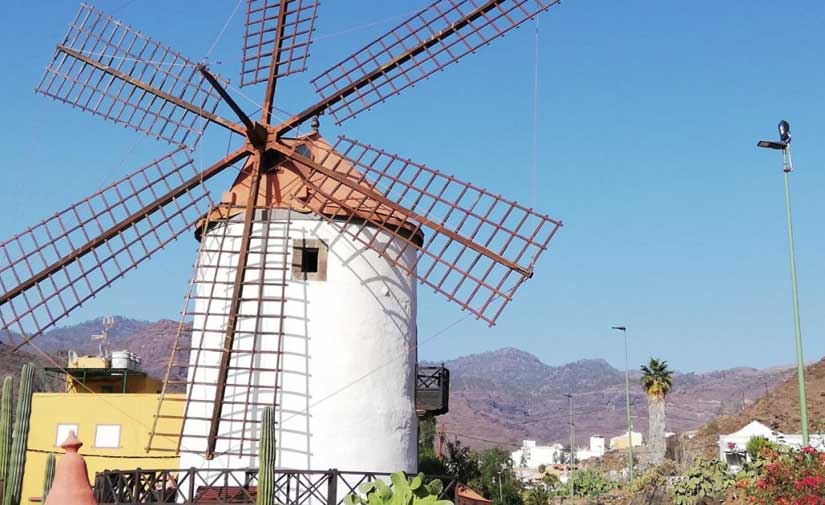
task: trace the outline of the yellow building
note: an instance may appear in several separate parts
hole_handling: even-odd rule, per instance
[[[105,363],[95,361],[83,362],[81,357],[66,377],[67,393],[37,393],[33,394],[31,422],[23,487],[24,503],[40,502],[46,460],[48,452],[55,452],[59,461],[63,452],[59,445],[72,430],[85,445],[79,450],[86,460],[91,484],[96,472],[108,469],[126,470],[140,468],[177,468],[179,459],[175,452],[159,450],[147,453],[148,435],[151,430],[159,399],[160,382],[134,370],[105,368]],[[166,395],[177,400],[164,402],[162,415],[182,417],[184,394]],[[157,431],[165,433],[176,433],[180,431],[181,419],[161,418]],[[175,449],[176,441],[160,439],[159,449]],[[51,369],[54,373],[64,369]]]
[[[609,446],[611,450],[627,449],[628,445],[628,436],[626,432],[624,434],[611,438],[609,442]],[[632,431],[632,441],[633,447],[635,447],[643,445],[643,434],[639,432]]]

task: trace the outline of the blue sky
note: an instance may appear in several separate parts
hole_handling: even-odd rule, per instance
[[[420,358],[441,359],[506,346],[526,349],[552,365],[586,357],[602,357],[623,366],[623,343],[609,326],[622,323],[631,328],[631,359],[635,364],[652,355],[667,359],[679,370],[705,370],[735,366],[766,366],[793,362],[794,354],[780,154],[756,149],[755,140],[774,137],[779,119],[792,122],[796,171],[792,176],[802,321],[807,361],[825,355],[825,242],[821,218],[825,213],[825,63],[825,3],[818,0],[729,2],[698,0],[694,2],[568,0],[540,17],[538,60],[535,51],[536,24],[530,23],[339,129],[326,120],[321,131],[330,138],[341,133],[414,159],[533,206],[566,222],[535,272],[493,329],[473,319],[450,326],[463,316],[457,308],[422,289],[419,311]],[[3,133],[0,237],[8,236],[169,150],[168,146],[32,93],[77,7],[76,2],[28,2],[13,0],[0,7],[6,22],[0,36],[0,61],[4,62],[0,106],[6,119]],[[279,84],[278,107],[294,112],[316,99],[308,80],[428,2],[328,1],[322,3],[309,70]],[[76,314],[72,321],[109,313],[147,319],[178,317],[194,253],[195,241],[187,236]],[[206,55],[236,5],[236,1],[97,0],[93,4],[196,60]],[[243,6],[210,53],[213,70],[237,81]],[[205,164],[226,152],[226,133],[213,127],[194,158]],[[539,71],[537,129],[533,129],[533,86],[536,63]],[[535,185],[531,184],[534,131],[538,139]],[[261,90],[244,88],[244,93],[260,101]]]

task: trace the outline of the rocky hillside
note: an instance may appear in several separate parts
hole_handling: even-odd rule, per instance
[[[590,435],[599,434],[609,438],[626,431],[626,420],[624,372],[599,359],[589,359],[558,366],[546,365],[533,355],[516,349],[509,348],[460,358],[444,363],[451,371],[450,413],[438,419],[445,423],[447,432],[474,446],[505,445],[519,446],[522,439],[533,439],[543,443],[569,440],[569,404],[564,394],[572,393],[576,440],[580,444],[586,444]],[[674,389],[667,399],[668,430],[676,432],[696,429],[720,415],[740,411],[763,396],[767,390],[782,382],[791,372],[783,368],[760,370],[747,367],[707,373],[677,373],[674,378]],[[635,429],[647,433],[647,408],[645,395],[638,383],[638,374],[633,372],[631,378],[631,407]]]
[[[601,434],[608,438],[622,433],[626,428],[624,373],[602,359],[587,359],[559,366],[549,366],[532,354],[512,348],[466,356],[445,363],[451,371],[451,412],[438,420],[445,422],[447,432],[463,439],[470,446],[519,446],[523,439],[534,439],[542,443],[569,440],[568,400],[563,394],[572,394],[576,437],[579,444],[585,444],[591,434]],[[668,399],[668,430],[676,432],[696,429],[720,415],[733,414],[762,405],[771,405],[778,409],[772,422],[794,423],[791,404],[796,393],[781,396],[783,400],[771,402],[759,401],[767,390],[783,382],[791,372],[786,369],[766,369],[737,368],[707,373],[677,373],[674,379],[674,388]],[[127,349],[143,357],[145,369],[154,376],[163,376],[178,323],[170,320],[146,321],[117,317],[108,337],[112,350]],[[90,340],[90,336],[101,332],[102,321],[98,319],[49,331],[35,340],[39,347],[63,363],[68,349],[82,354],[97,354],[97,343]],[[631,396],[633,419],[636,429],[647,434],[647,409],[645,396],[638,383],[638,374],[634,372],[631,378]],[[41,364],[47,364],[41,356],[10,355],[0,346],[0,365],[12,373],[30,358]],[[824,386],[811,392],[811,398],[825,392]],[[820,373],[825,376],[825,364]]]
[[[753,420],[757,420],[777,431],[785,433],[800,433],[799,400],[799,390],[797,377],[794,369],[783,382],[764,396],[738,413],[722,416],[709,422],[702,427],[696,437],[687,442],[687,447],[694,452],[712,456],[718,452],[717,442],[719,434],[737,431]],[[805,372],[809,422],[811,432],[825,432],[825,358],[806,367]]]
[[[108,338],[111,350],[129,350],[144,358],[144,370],[155,376],[162,377],[171,351],[171,345],[178,328],[178,322],[170,320],[148,321],[137,320],[116,316]],[[102,332],[102,319],[100,318],[69,326],[56,328],[36,338],[34,342],[39,348],[50,354],[64,354],[72,349],[81,355],[86,354],[96,355],[98,351],[98,342],[92,341],[90,337]],[[22,349],[34,352],[29,346]]]

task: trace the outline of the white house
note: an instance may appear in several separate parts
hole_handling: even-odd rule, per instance
[[[528,440],[524,440],[521,448],[511,453],[511,458],[515,466],[536,469],[541,465],[547,466],[561,461],[563,450],[563,446],[557,443],[550,446],[538,446],[535,441]]]
[[[732,472],[738,472],[743,464],[750,461],[750,456],[747,451],[747,444],[753,437],[763,437],[779,445],[797,448],[802,447],[802,434],[786,434],[772,430],[767,426],[758,421],[754,420],[739,430],[733,433],[719,436],[719,443],[720,459],[726,463]],[[810,434],[809,439],[810,445],[820,450],[825,449],[825,434]]]
[[[577,448],[576,453],[576,457],[577,461],[583,461],[592,458],[602,457],[605,452],[605,440],[603,436],[599,435],[594,435],[590,437],[590,444],[588,448]]]

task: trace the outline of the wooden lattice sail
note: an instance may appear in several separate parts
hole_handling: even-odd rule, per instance
[[[321,99],[283,122],[271,122],[277,80],[305,69],[318,9],[318,0],[248,0],[240,85],[266,84],[260,121],[249,118],[209,69],[91,7],[82,5],[37,88],[37,92],[174,145],[175,151],[0,244],[5,263],[0,268],[0,319],[6,332],[27,344],[160,250],[186,230],[195,230],[202,242],[187,305],[168,368],[164,398],[176,387],[188,390],[183,425],[186,436],[152,430],[152,437],[179,437],[178,451],[193,450],[211,458],[217,453],[251,454],[258,432],[254,427],[264,406],[277,406],[283,390],[281,357],[286,359],[284,309],[287,297],[263,293],[286,283],[291,216],[310,215],[338,230],[339,235],[492,325],[534,268],[561,222],[467,182],[345,136],[332,145],[316,134],[288,138],[297,127],[325,113],[342,122],[411,87],[559,2],[548,0],[439,0],[420,10],[403,23],[311,80]],[[225,128],[244,142],[240,148],[202,170],[196,168],[182,146],[194,146],[209,123]],[[232,166],[241,171],[228,199],[214,203],[203,183]],[[226,296],[209,296],[207,305],[195,303],[204,296],[199,284],[225,287]],[[220,103],[231,109],[238,118],[229,120],[218,113]],[[283,228],[271,227],[272,213],[278,211]],[[265,353],[278,357],[265,367],[260,364]]]

